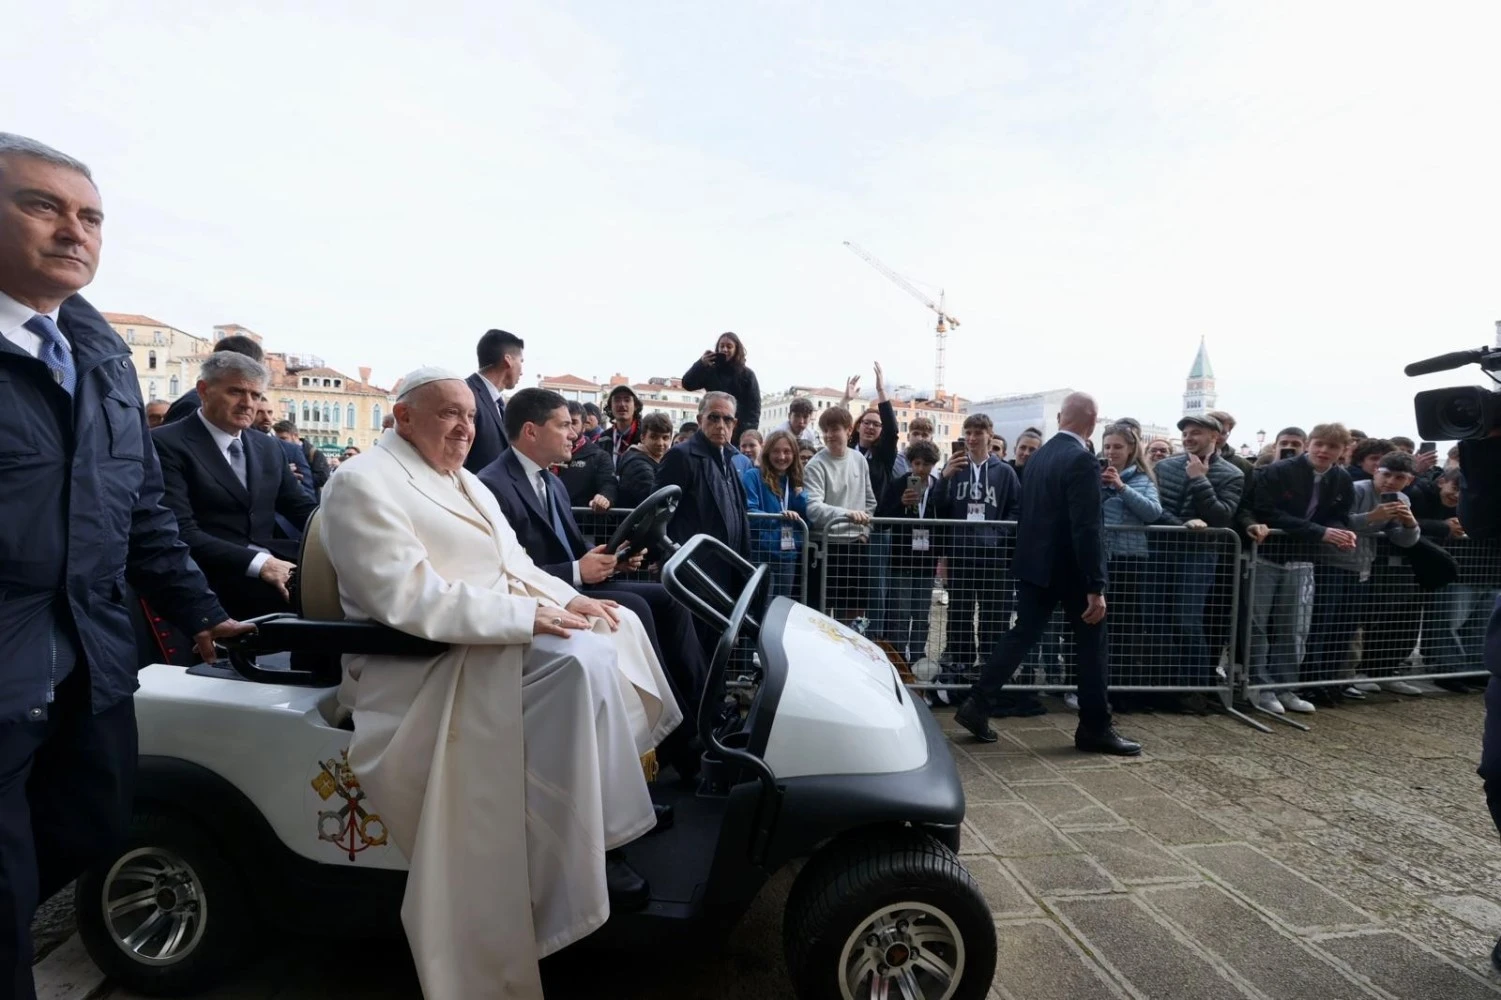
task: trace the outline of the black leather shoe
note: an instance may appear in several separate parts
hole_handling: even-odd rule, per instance
[[[981,743],[995,743],[999,737],[989,725],[988,714],[972,696],[961,704],[954,714],[955,721],[974,736]]]
[[[1498,940],[1491,953],[1491,963],[1493,968],[1499,973],[1501,973],[1501,940]]]
[[[650,899],[649,884],[625,860],[623,852],[619,849],[606,852],[605,863],[608,897],[612,909],[628,911],[640,910],[646,906]]]
[[[1142,746],[1138,743],[1126,739],[1116,732],[1112,726],[1102,731],[1090,733],[1081,729],[1075,732],[1075,746],[1079,751],[1132,757],[1141,755]]]
[[[656,833],[670,829],[674,822],[674,810],[672,805],[668,804],[654,803],[653,807],[656,817],[656,824],[651,832]]]

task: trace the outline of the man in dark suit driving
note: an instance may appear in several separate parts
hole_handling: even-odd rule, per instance
[[[1017,584],[1017,623],[998,641],[969,697],[956,712],[956,720],[982,742],[993,742],[998,738],[987,722],[996,698],[1043,633],[1054,610],[1061,603],[1075,635],[1080,722],[1074,739],[1078,750],[1127,756],[1140,755],[1141,745],[1123,738],[1114,730],[1106,690],[1108,682],[1108,646],[1105,619],[1106,559],[1103,538],[1101,472],[1088,444],[1097,420],[1096,402],[1083,392],[1067,396],[1058,418],[1060,431],[1027,460],[1013,569]]]
[[[590,549],[582,537],[568,502],[567,489],[550,467],[568,460],[576,437],[566,400],[555,392],[531,387],[517,392],[507,404],[506,423],[511,447],[478,473],[478,477],[493,493],[524,549],[537,565],[593,598],[613,600],[634,612],[644,625],[687,719],[695,719],[706,670],[703,648],[696,635],[692,615],[655,582],[614,580],[620,565],[604,544]],[[664,754],[671,757],[675,746],[664,744]]]

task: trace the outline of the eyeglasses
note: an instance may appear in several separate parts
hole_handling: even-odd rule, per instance
[[[730,424],[734,422],[735,417],[729,414],[713,413],[711,412],[704,415],[702,419],[703,423],[719,423]]]

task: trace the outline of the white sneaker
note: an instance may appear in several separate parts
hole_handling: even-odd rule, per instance
[[[1281,703],[1287,710],[1303,713],[1312,713],[1316,711],[1315,706],[1291,691],[1278,694]]]
[[[1346,698],[1352,700],[1365,700],[1367,696],[1365,692],[1358,686],[1351,686],[1341,690],[1341,695]]]
[[[1365,693],[1375,693],[1380,691],[1382,686],[1372,681],[1365,675],[1356,675],[1356,682],[1353,686],[1355,689]]]
[[[1064,693],[1063,700],[1067,708],[1078,712],[1079,706],[1078,697],[1076,693],[1072,692]]]
[[[1281,715],[1285,713],[1285,709],[1274,692],[1268,691],[1263,691],[1254,696],[1254,703],[1257,708],[1272,714]]]
[[[1420,696],[1424,694],[1424,691],[1411,682],[1400,680],[1383,683],[1382,688],[1388,692],[1411,696]]]

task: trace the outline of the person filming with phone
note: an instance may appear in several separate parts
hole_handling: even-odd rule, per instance
[[[738,449],[740,436],[747,430],[758,429],[761,410],[761,393],[756,375],[746,364],[747,352],[742,340],[733,331],[720,334],[713,350],[707,351],[687,370],[682,379],[683,388],[692,391],[719,392],[727,394],[736,400],[735,425],[731,445]]]

